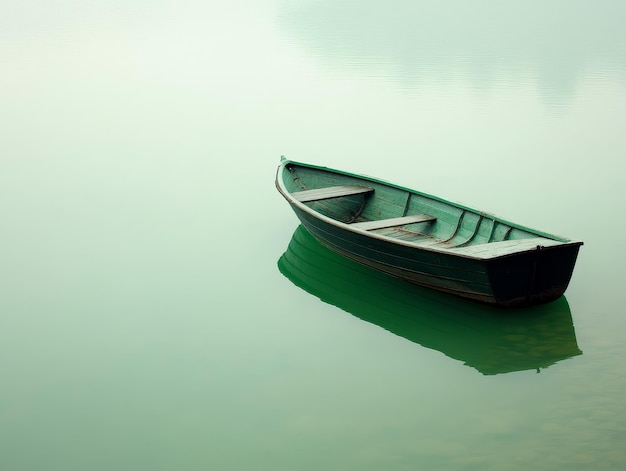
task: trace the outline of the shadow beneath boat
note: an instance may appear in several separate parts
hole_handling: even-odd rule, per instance
[[[325,302],[336,306],[359,318],[425,347],[437,350],[449,357],[460,361],[486,375],[490,375],[527,370],[540,370],[563,360],[582,354],[578,346],[569,306],[564,296],[549,304],[527,308],[508,310],[474,303],[413,285],[356,263],[329,250],[314,239],[303,227],[299,226],[294,233],[287,249],[278,262],[278,268],[291,282]]]

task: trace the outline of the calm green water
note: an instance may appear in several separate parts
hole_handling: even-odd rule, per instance
[[[622,282],[626,152],[626,8],[623,2],[462,2],[250,0],[172,2],[64,1],[38,3],[8,0],[0,17],[0,241],[0,470],[417,470],[622,470],[626,464],[626,376]],[[310,240],[273,186],[274,172],[280,156],[372,175],[489,211],[524,224],[586,241],[566,297],[547,307],[503,320],[487,309],[398,283],[330,255]]]

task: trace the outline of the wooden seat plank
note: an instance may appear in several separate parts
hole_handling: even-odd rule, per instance
[[[349,226],[365,230],[372,230],[393,227],[416,223],[427,222],[436,220],[436,218],[432,216],[424,214],[417,215],[413,215],[401,217],[391,218],[380,220],[367,221],[355,223],[353,223]]]
[[[539,237],[532,238],[502,241],[449,249],[451,253],[466,255],[478,258],[486,259],[532,250],[536,250],[540,247],[552,247],[565,244],[563,242],[552,239]]]
[[[335,186],[324,188],[300,191],[291,193],[295,199],[301,202],[308,202],[333,198],[363,194],[371,193],[375,190],[369,187],[359,186]]]

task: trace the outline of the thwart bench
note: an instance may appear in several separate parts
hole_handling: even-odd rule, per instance
[[[373,188],[361,186],[335,186],[324,188],[298,191],[290,194],[296,199],[301,202],[310,202],[341,197],[363,194],[370,194],[374,192]],[[350,224],[350,226],[366,231],[401,226],[409,224],[434,221],[436,218],[432,216],[423,214],[384,219],[360,222]]]
[[[324,188],[309,190],[305,190],[291,193],[294,198],[301,202],[308,202],[334,198],[348,196],[373,193],[374,189],[369,187],[359,186],[334,186]]]
[[[373,230],[392,227],[401,226],[409,224],[433,221],[437,219],[435,217],[424,214],[420,214],[418,215],[412,215],[401,217],[392,218],[360,222],[350,224],[351,227],[355,227],[364,230]]]

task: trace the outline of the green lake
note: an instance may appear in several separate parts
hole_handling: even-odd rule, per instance
[[[208,470],[433,470],[437,471],[620,470],[626,468],[626,321],[622,293],[626,189],[626,4],[622,1],[510,1],[198,0],[7,2],[0,17],[0,379],[0,469],[9,471]],[[542,307],[506,313],[405,284],[348,261],[324,249],[305,232],[273,184],[280,156],[373,176],[484,210],[530,227],[584,241],[569,289],[561,299]]]

